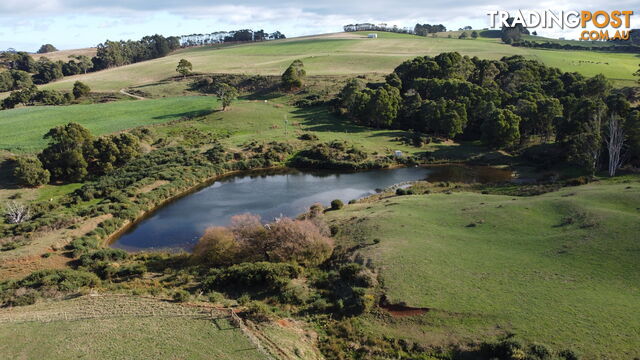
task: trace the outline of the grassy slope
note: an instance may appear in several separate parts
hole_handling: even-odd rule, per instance
[[[640,229],[640,184],[637,178],[630,184],[594,184],[533,197],[519,198],[471,193],[440,194],[398,197],[386,202],[348,206],[345,210],[333,213],[331,217],[344,220],[355,216],[367,219],[364,226],[371,237],[381,239],[381,243],[365,251],[382,270],[382,277],[390,298],[394,302],[404,301],[413,306],[428,307],[434,309],[416,322],[396,319],[384,325],[378,318],[370,318],[370,330],[412,336],[421,341],[473,340],[505,330],[512,331],[529,341],[542,341],[557,348],[574,347],[589,357],[631,358],[640,354],[640,303],[637,296],[640,285],[640,273],[637,266],[638,236]],[[562,225],[569,216],[575,220],[573,224]],[[467,227],[471,222],[481,222],[477,227]]]
[[[193,317],[176,317],[171,314],[195,311],[177,304],[143,298],[125,297],[83,297],[70,300],[45,303],[0,311],[0,320],[4,320],[0,327],[0,352],[6,359],[132,359],[263,359],[264,357],[237,327],[232,325],[226,317],[220,317],[213,320],[205,316]],[[133,313],[141,316],[127,315]]]
[[[602,73],[622,84],[631,84],[638,61],[637,56],[630,54],[597,53],[584,51],[563,51],[520,48],[502,44],[496,39],[480,38],[476,40],[461,40],[442,37],[437,38],[379,32],[379,39],[367,39],[366,34],[350,33],[328,35],[215,48],[202,47],[182,50],[163,58],[93,73],[65,78],[46,87],[60,89],[70,89],[76,80],[84,81],[97,91],[117,91],[122,88],[161,80],[176,75],[175,67],[180,58],[184,58],[193,63],[194,71],[201,72],[236,73],[274,75],[281,74],[294,59],[303,59],[308,75],[336,75],[370,73],[388,73],[404,60],[422,55],[434,55],[447,51],[457,51],[466,55],[494,59],[517,54],[542,61],[548,65],[558,67],[565,71],[577,71],[589,76]]]
[[[217,106],[217,100],[212,97],[179,97],[173,98],[139,101],[128,101],[100,104],[65,106],[46,106],[31,107],[0,111],[0,126],[3,130],[0,134],[0,149],[15,152],[32,152],[41,148],[48,142],[41,137],[52,127],[74,121],[79,123],[88,128],[96,135],[111,133],[138,126],[160,123],[209,112]]]

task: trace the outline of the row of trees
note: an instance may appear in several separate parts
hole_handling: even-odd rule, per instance
[[[197,34],[183,35],[179,36],[180,44],[183,47],[200,46],[209,45],[227,42],[238,42],[261,41],[283,39],[287,37],[279,31],[268,33],[263,30],[255,31],[251,29],[241,29],[243,30],[227,31],[221,31],[204,34]]]
[[[170,52],[181,46],[180,37],[165,37],[161,35],[144,36],[138,41],[107,41],[97,46],[97,54],[93,58],[83,55],[70,55],[68,61],[52,61],[46,57],[42,57],[36,61],[31,55],[25,52],[12,52],[8,51],[0,53],[0,65],[10,70],[10,74],[0,74],[0,91],[9,91],[18,90],[28,87],[33,83],[38,84],[45,84],[59,79],[65,76],[70,76],[133,63],[165,56]],[[44,45],[38,53],[45,53],[54,50]],[[24,80],[26,73],[30,74],[31,82]]]
[[[399,28],[397,25],[389,26],[385,23],[378,24],[366,23],[359,23],[357,24],[352,24],[344,25],[342,29],[346,32],[367,31],[379,31],[400,33],[404,33],[409,34],[413,33],[411,29],[407,28]]]
[[[407,28],[408,27],[401,28],[396,25],[389,26],[385,23],[376,24],[370,23],[359,23],[357,24],[352,24],[344,25],[342,29],[346,32],[367,31],[379,31],[400,33],[413,34],[421,36],[426,36],[429,34],[440,32],[446,32],[447,30],[445,26],[441,24],[416,24],[413,29]]]
[[[10,109],[15,107],[20,104],[27,106],[40,105],[63,105],[68,104],[75,100],[85,97],[91,92],[91,89],[84,83],[76,81],[71,93],[64,93],[59,91],[46,89],[40,90],[33,84],[23,89],[14,91],[6,98],[0,102],[0,109]]]
[[[94,71],[112,67],[125,65],[166,56],[168,54],[181,46],[179,37],[172,36],[167,38],[161,35],[156,34],[151,36],[146,36],[137,41],[112,41],[108,40],[102,43],[97,46],[97,54],[92,60]]]
[[[446,32],[447,30],[445,26],[441,24],[434,25],[428,24],[419,24],[419,23],[414,26],[414,34],[421,36],[426,36],[430,34],[441,32]]]
[[[14,174],[16,178],[22,185],[34,187],[53,181],[72,182],[78,182],[83,180],[88,176],[99,176],[107,173],[140,155],[141,151],[139,138],[127,133],[98,137],[93,137],[89,130],[76,123],[70,123],[66,125],[55,127],[43,136],[49,140],[49,144],[36,158],[30,157],[18,158]]]
[[[396,68],[383,83],[365,83],[359,79],[350,80],[338,96],[336,109],[359,123],[373,127],[408,129],[441,137],[473,140],[478,139],[491,147],[499,149],[514,149],[531,142],[559,142],[568,160],[594,172],[606,142],[615,137],[609,128],[612,121],[616,121],[624,134],[615,138],[625,140],[625,146],[610,147],[628,149],[627,158],[640,164],[640,114],[621,93],[613,93],[609,83],[601,74],[589,79],[577,73],[563,73],[559,70],[519,56],[505,57],[498,61],[472,58],[454,52],[441,54],[435,57],[425,56],[406,61]],[[613,153],[610,158],[615,161]]]

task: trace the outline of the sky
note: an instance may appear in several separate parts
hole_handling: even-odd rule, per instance
[[[531,8],[532,0],[514,0],[502,3],[492,0],[467,1],[443,0],[362,1],[358,0],[340,1],[335,0],[225,1],[190,0],[185,2],[164,0],[104,0],[100,1],[82,0],[0,0],[0,51],[10,47],[25,51],[36,51],[41,44],[51,43],[60,49],[70,49],[94,46],[107,39],[114,40],[138,39],[146,35],[159,34],[167,36],[250,28],[256,30],[263,29],[268,32],[278,30],[290,37],[342,31],[344,24],[367,22],[412,27],[417,23],[443,24],[449,29],[457,29],[461,27],[485,28],[489,26],[488,11],[503,10],[512,11],[520,9],[525,10],[633,10],[632,27],[640,27],[640,3],[636,0],[537,1]],[[577,30],[540,29],[537,34],[552,37],[578,38]]]

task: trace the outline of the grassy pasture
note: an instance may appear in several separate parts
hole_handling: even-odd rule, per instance
[[[217,101],[215,97],[194,96],[138,101],[127,101],[99,104],[64,106],[43,106],[22,108],[0,111],[0,126],[3,130],[0,134],[0,149],[18,153],[27,152],[34,152],[44,147],[47,142],[42,137],[50,128],[70,122],[77,122],[91,130],[94,135],[113,133],[138,126],[154,124],[175,120],[185,117],[191,117],[208,113],[217,107]]]
[[[175,316],[171,314],[185,313],[185,307],[177,304],[142,298],[126,297],[87,298],[87,296],[71,300],[47,303],[0,311],[0,319],[4,320],[0,329],[0,352],[8,359],[168,359],[264,359],[264,355],[258,351],[245,335],[224,316],[213,318],[205,316]]]
[[[588,359],[600,358],[625,359],[640,356],[640,303],[637,296],[640,289],[640,273],[637,266],[638,236],[640,229],[640,181],[636,176],[627,182],[607,182],[572,188],[533,197],[519,197],[463,193],[422,195],[395,197],[388,200],[347,206],[344,210],[330,213],[330,217],[350,227],[360,227],[370,240],[381,239],[380,243],[369,247],[363,253],[380,269],[387,295],[393,303],[405,302],[410,306],[431,308],[430,312],[415,318],[366,317],[363,322],[370,332],[410,337],[417,341],[440,344],[453,340],[463,344],[509,331],[526,340],[546,343],[556,349],[575,348]]]
[[[274,41],[221,47],[203,47],[180,50],[166,57],[83,75],[68,77],[44,87],[68,90],[76,80],[81,80],[97,91],[117,91],[122,88],[158,81],[177,74],[174,69],[181,58],[189,60],[197,72],[280,75],[294,59],[303,59],[308,75],[352,75],[366,73],[388,73],[403,61],[420,55],[434,55],[448,51],[457,51],[463,54],[482,58],[495,59],[511,55],[519,55],[538,60],[566,71],[578,71],[590,77],[601,72],[621,85],[632,84],[634,72],[637,68],[640,59],[635,54],[601,53],[585,51],[565,51],[522,48],[501,44],[499,39],[481,38],[474,40],[462,40],[440,36],[436,38],[381,32],[378,39],[367,39],[365,33],[331,34]]]

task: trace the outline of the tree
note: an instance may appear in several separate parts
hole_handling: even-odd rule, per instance
[[[71,123],[53,128],[44,137],[44,139],[49,139],[49,144],[42,152],[39,157],[44,166],[50,172],[52,180],[57,180],[73,182],[78,182],[84,179],[88,174],[88,164],[84,155],[93,153],[93,138],[89,130],[76,123]]]
[[[222,104],[222,111],[225,111],[238,96],[238,92],[236,88],[226,83],[222,83],[218,85],[217,84],[215,92]]]
[[[20,184],[27,187],[37,187],[48,183],[50,179],[50,174],[48,170],[44,169],[42,164],[39,159],[32,157],[19,157],[16,161],[16,165],[13,174]]]
[[[91,90],[89,86],[77,80],[74,84],[72,92],[75,98],[78,99],[85,96],[89,95],[89,94]]]
[[[638,77],[637,81],[640,85],[640,66],[639,64],[639,68],[633,75],[637,77]]]
[[[37,52],[38,54],[42,54],[51,52],[58,51],[58,49],[54,46],[51,44],[45,44],[41,46]]]
[[[386,127],[390,126],[397,116],[400,107],[401,99],[399,89],[386,84],[386,85],[377,89],[372,96],[366,111],[367,116],[369,119],[369,125],[377,127]]]
[[[16,201],[13,201],[6,203],[4,213],[7,220],[10,224],[19,224],[29,220],[31,217],[31,212],[30,207],[26,205]]]
[[[473,39],[477,39],[479,36],[478,32],[477,31],[473,31],[471,34],[471,36]]]
[[[71,55],[70,58],[74,58],[77,62],[76,63],[79,69],[85,74],[92,68],[93,64],[90,58],[84,55],[75,56]]]
[[[190,74],[192,71],[192,65],[189,61],[185,59],[181,59],[178,64],[176,70],[176,71],[182,75],[183,75],[183,78]]]
[[[521,118],[509,109],[496,109],[498,108],[492,110],[482,125],[482,139],[484,143],[493,148],[501,149],[515,145],[520,138],[519,125]]]
[[[196,261],[211,266],[228,266],[233,264],[239,262],[240,249],[240,245],[236,239],[233,232],[229,229],[224,227],[211,227],[207,229],[194,248],[193,252],[193,256]]]
[[[62,62],[53,62],[45,57],[41,57],[36,64],[37,73],[33,77],[34,81],[38,84],[45,84],[63,77],[62,66]]]
[[[467,32],[463,32],[459,35],[459,39],[467,39],[469,35],[468,36]]]
[[[281,80],[282,78],[283,87],[287,90],[292,90],[297,88],[301,88],[303,84],[303,80],[306,75],[306,71],[304,70],[304,66],[301,60],[295,60],[285,71],[282,75]]]
[[[621,152],[624,146],[625,138],[623,127],[620,118],[617,114],[612,114],[609,120],[607,136],[605,137],[609,158],[608,170],[609,176],[613,177],[622,163]]]

